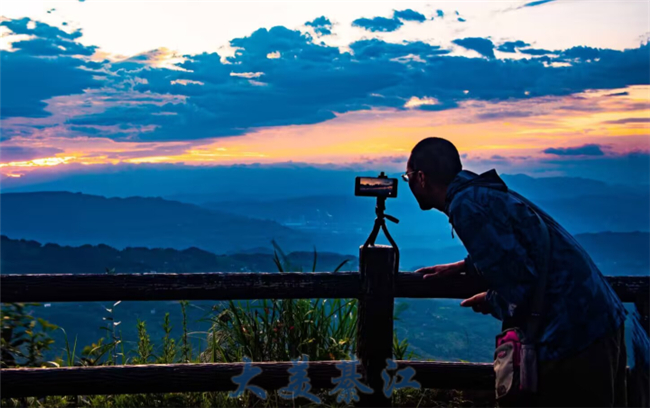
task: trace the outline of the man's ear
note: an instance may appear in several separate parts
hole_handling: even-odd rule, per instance
[[[426,176],[420,169],[418,172],[418,182],[423,190],[426,189],[427,181]]]

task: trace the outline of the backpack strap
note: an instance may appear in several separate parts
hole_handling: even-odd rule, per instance
[[[542,320],[542,316],[544,304],[544,296],[548,274],[549,264],[551,256],[551,240],[547,225],[539,214],[532,208],[531,209],[539,219],[542,230],[541,243],[543,249],[541,259],[539,260],[538,281],[534,292],[527,324],[526,337],[529,342],[536,343],[539,339]]]

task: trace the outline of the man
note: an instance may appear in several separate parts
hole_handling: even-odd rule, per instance
[[[625,378],[626,356],[624,333],[625,309],[615,293],[581,245],[549,215],[521,196],[509,190],[494,169],[479,175],[463,169],[458,152],[453,144],[445,139],[432,137],[422,140],[413,148],[404,177],[423,211],[433,209],[446,213],[452,226],[468,252],[468,256],[459,262],[423,268],[415,272],[423,274],[424,279],[453,276],[463,272],[484,279],[489,290],[465,300],[460,305],[502,320],[505,327],[525,327],[538,274],[539,257],[548,256],[541,244],[543,232],[539,215],[548,228],[553,250],[550,255],[539,337],[539,391],[535,403],[539,406],[626,406]]]

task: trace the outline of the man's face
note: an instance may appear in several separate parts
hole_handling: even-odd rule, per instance
[[[422,210],[429,210],[433,208],[430,195],[426,187],[426,176],[421,172],[414,169],[411,164],[411,161],[409,160],[406,167],[406,172],[409,176],[409,180],[408,184],[412,193],[416,199],[419,205]]]

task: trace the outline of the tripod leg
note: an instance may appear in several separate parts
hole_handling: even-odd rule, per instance
[[[381,226],[383,231],[387,238],[390,243],[394,249],[395,255],[395,273],[396,275],[399,271],[399,249],[396,244],[389,232],[384,221]]]
[[[370,245],[375,245],[375,242],[379,232],[379,230],[382,226],[385,230],[385,226],[379,218],[376,218],[375,221],[373,229],[370,234],[364,245],[364,249]]]

